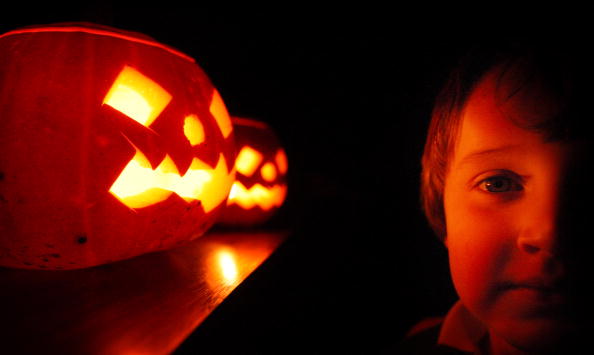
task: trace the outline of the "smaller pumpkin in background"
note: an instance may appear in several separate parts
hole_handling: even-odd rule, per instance
[[[262,224],[272,217],[281,206],[285,200],[287,192],[287,182],[288,160],[286,154],[273,130],[263,122],[251,119],[236,117],[232,117],[231,120],[234,128],[237,153],[235,163],[236,177],[227,201],[227,205],[218,221],[220,225],[245,226],[253,226]]]

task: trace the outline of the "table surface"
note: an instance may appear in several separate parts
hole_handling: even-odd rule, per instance
[[[170,353],[251,273],[276,250],[289,235],[287,231],[257,231],[231,232],[213,231],[182,247],[166,251],[148,254],[124,261],[86,269],[63,271],[35,271],[0,268],[0,312],[1,316],[0,339],[2,347],[11,354],[165,354]]]

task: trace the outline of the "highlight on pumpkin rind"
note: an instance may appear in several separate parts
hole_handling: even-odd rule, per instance
[[[135,69],[129,66],[125,66],[116,79],[105,97],[103,103],[123,113],[130,118],[147,127],[156,119],[169,103],[173,97],[169,93],[158,84]]]
[[[288,187],[280,185],[274,185],[273,187],[269,188],[257,183],[248,190],[240,181],[235,181],[232,187],[227,201],[227,205],[236,204],[245,209],[250,209],[257,206],[264,210],[269,210],[275,207],[280,207],[285,199]]]
[[[240,151],[235,161],[235,167],[238,172],[248,177],[253,175],[263,159],[263,155],[259,152],[252,148],[248,146],[244,146]]]
[[[229,173],[224,156],[220,153],[218,163],[214,169],[195,157],[185,175],[180,176],[177,168],[171,158],[167,155],[157,167],[153,170],[148,160],[138,148],[135,155],[122,171],[111,187],[109,191],[123,203],[132,209],[146,207],[164,201],[173,193],[188,201],[195,200],[200,200],[205,212],[210,212],[226,199],[229,187],[234,179],[234,175]]]
[[[0,33],[0,38],[2,38],[14,35],[25,34],[44,33],[51,32],[64,33],[81,32],[96,35],[116,38],[131,42],[138,43],[162,49],[170,53],[195,64],[195,60],[191,57],[173,48],[158,42],[151,38],[145,35],[137,33],[132,33],[126,34],[119,30],[116,33],[113,29],[91,28],[87,22],[83,25],[78,25],[62,26],[59,24],[37,27],[23,28],[14,30],[1,34]]]

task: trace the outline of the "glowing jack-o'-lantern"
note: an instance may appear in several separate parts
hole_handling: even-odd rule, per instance
[[[191,58],[146,36],[90,24],[57,24],[25,28],[0,35],[0,265],[24,268],[68,269],[92,266],[178,245],[201,235],[215,222],[224,205],[234,179],[232,164],[234,160],[233,128],[222,99],[205,74]]]
[[[223,225],[232,225],[251,226],[263,223],[271,217],[284,202],[287,192],[287,181],[286,176],[288,168],[287,156],[271,128],[262,122],[251,119],[232,117],[232,121],[235,131],[237,154],[235,164],[236,178],[227,201],[227,207],[218,221]]]

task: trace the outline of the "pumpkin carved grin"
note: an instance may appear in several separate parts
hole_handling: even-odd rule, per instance
[[[244,209],[250,209],[257,207],[265,211],[270,210],[275,207],[280,207],[283,203],[285,199],[287,191],[286,185],[275,184],[271,187],[266,187],[258,183],[252,186],[248,190],[240,181],[235,181],[229,195],[228,205],[235,204]]]
[[[180,175],[172,159],[167,155],[157,168],[153,170],[148,160],[138,148],[136,155],[126,166],[112,186],[109,191],[128,207],[133,208],[143,208],[165,200],[174,192],[188,202],[192,200],[200,200],[205,212],[209,212],[221,203],[227,196],[223,187],[231,180],[224,158],[221,153],[216,168],[212,169],[198,158],[194,159],[189,169],[184,175]]]
[[[214,169],[195,156],[187,170],[182,176],[172,158],[168,154],[154,170],[144,153],[124,134],[136,151],[134,157],[129,161],[111,187],[109,191],[124,204],[133,209],[146,207],[166,200],[173,192],[188,202],[199,199],[207,214],[227,198],[225,186],[232,182],[232,175],[226,165],[224,157],[221,153]],[[104,100],[104,104],[110,106],[148,129],[171,102],[172,96],[158,84],[130,66],[125,66],[114,82]],[[193,147],[204,142],[204,129],[196,115],[188,115],[184,121],[184,135]],[[223,119],[216,119],[221,131],[225,128]],[[211,101],[216,105],[216,100]]]

